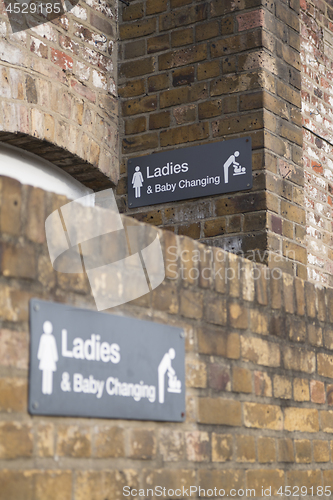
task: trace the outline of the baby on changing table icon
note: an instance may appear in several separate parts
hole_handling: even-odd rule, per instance
[[[233,155],[230,156],[224,164],[224,180],[225,184],[228,183],[229,179],[228,175],[229,171],[229,167],[232,165],[234,169],[233,175],[242,175],[246,173],[246,168],[241,166],[236,160],[236,158],[240,155],[239,151],[235,151]]]
[[[167,391],[173,393],[181,393],[181,381],[177,379],[176,373],[174,369],[171,364],[171,360],[175,359],[175,352],[174,348],[170,348],[168,352],[164,355],[158,367],[158,376],[159,398],[159,402],[164,404],[165,396],[165,375],[167,372],[168,378],[168,386]]]
[[[57,369],[56,364],[58,360],[58,353],[55,338],[52,334],[53,330],[52,322],[46,320],[43,325],[43,333],[40,339],[37,357],[40,361],[39,365],[39,369],[42,370],[42,394],[52,394],[53,390],[53,374]]]

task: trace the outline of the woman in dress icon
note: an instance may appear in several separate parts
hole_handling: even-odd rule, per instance
[[[141,189],[144,180],[139,166],[135,166],[135,171],[133,175],[132,182],[133,187],[135,190],[135,196],[136,198],[141,197]]]
[[[58,360],[58,355],[56,343],[54,336],[52,335],[53,329],[52,323],[49,321],[45,321],[43,325],[43,333],[40,339],[39,347],[37,356],[40,361],[39,365],[39,369],[42,370],[42,394],[52,394],[53,390],[53,372],[57,370],[56,363]]]

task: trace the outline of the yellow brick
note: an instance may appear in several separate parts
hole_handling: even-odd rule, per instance
[[[255,489],[258,496],[261,491],[262,486],[265,490],[271,488],[272,495],[276,495],[279,488],[284,486],[284,471],[278,469],[276,470],[262,470],[259,469],[255,470],[248,470],[246,473],[246,484],[247,488]]]
[[[250,319],[251,331],[258,334],[263,335],[268,335],[269,331],[269,329],[268,318],[266,314],[261,312],[256,309],[251,309],[250,312]]]
[[[313,432],[319,432],[319,424],[318,411],[314,409],[297,408],[293,407],[294,408],[285,408],[284,413],[285,418],[284,423],[284,429],[288,431]]]
[[[236,367],[234,367],[232,371],[232,377],[233,391],[237,392],[250,393],[252,392],[252,376],[251,371],[244,368]]]
[[[223,425],[240,426],[242,422],[241,415],[241,402],[219,398],[214,398],[204,397],[198,399],[198,411],[199,415],[198,422],[205,424],[214,424]]]
[[[272,342],[268,342],[259,338],[241,336],[241,352],[242,358],[248,361],[261,365],[274,367],[278,367],[280,364],[280,349],[278,344]]]
[[[309,386],[309,381],[306,379],[295,378],[293,382],[294,400],[297,401],[309,401],[310,399]]]
[[[50,423],[44,423],[42,422],[38,424],[37,431],[37,452],[39,457],[52,457],[54,454],[54,424]]]
[[[231,434],[219,434],[212,432],[212,462],[224,462],[228,461],[232,459],[233,449],[233,438]]]
[[[296,463],[311,463],[312,459],[311,446],[311,441],[310,441],[306,439],[301,439],[303,440],[295,440],[295,445]]]
[[[283,418],[281,409],[279,406],[262,404],[252,403],[244,403],[244,422],[246,427],[263,428],[277,430],[282,430],[283,426]]]
[[[303,486],[307,487],[308,491],[311,487],[315,488],[322,485],[321,474],[321,470],[310,470],[304,471],[294,470],[287,473],[287,485],[297,486],[300,488]]]
[[[229,304],[229,312],[230,324],[233,328],[246,329],[248,326],[248,311],[249,310],[237,303],[233,303]]]
[[[47,498],[49,500],[57,500],[61,497],[61,500],[71,500],[72,496],[72,475],[71,471],[58,471],[45,471],[37,472],[35,479],[35,485],[36,491],[34,499],[37,500],[43,500]]]
[[[60,425],[58,428],[57,449],[56,453],[60,456],[79,457],[90,457],[91,453],[91,432],[90,428],[72,425]]]
[[[237,462],[255,462],[256,458],[255,447],[255,440],[254,436],[240,435],[236,435],[236,449],[237,459],[236,457]]]
[[[33,446],[33,441],[31,424],[26,424],[19,422],[0,422],[0,459],[11,459],[24,457],[26,458],[32,456]]]
[[[207,385],[207,375],[206,364],[195,359],[191,359],[186,362],[186,384],[188,387],[205,388]]]
[[[287,438],[282,438],[284,439],[278,439],[278,461],[281,462],[292,462],[294,461],[294,457],[293,442],[291,439]]]
[[[291,399],[292,395],[292,387],[290,379],[288,377],[277,375],[275,375],[273,379],[274,395],[274,397],[284,399]]]
[[[259,437],[257,441],[258,455],[258,459],[259,463],[266,463],[275,462],[276,459],[275,440],[274,438],[266,437]]]
[[[326,432],[331,433],[333,432],[333,411],[331,410],[329,411],[321,411],[320,413],[321,423],[321,427],[322,431]]]
[[[313,448],[314,460],[317,462],[328,462],[329,460],[329,451],[328,442],[323,440],[314,440],[313,443]]]

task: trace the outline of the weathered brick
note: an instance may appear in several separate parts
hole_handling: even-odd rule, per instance
[[[266,341],[259,338],[251,337],[241,336],[241,354],[243,359],[260,365],[276,367],[280,366],[280,349],[278,344]]]
[[[156,31],[156,19],[152,18],[148,18],[150,19],[145,19],[141,21],[138,21],[134,23],[126,24],[120,24],[119,30],[120,38],[123,40],[141,37],[152,34]]]
[[[189,387],[205,388],[207,385],[207,375],[206,364],[197,360],[193,359],[186,362],[186,385]]]
[[[294,455],[293,442],[291,439],[287,438],[281,438],[283,439],[278,439],[277,443],[278,445],[278,461],[281,462],[294,462]]]
[[[207,327],[203,328],[198,328],[198,344],[199,352],[207,354],[212,354],[229,357],[233,359],[238,359],[240,354],[240,344],[239,335],[235,333],[228,334],[220,328]]]
[[[54,424],[50,423],[40,422],[37,427],[37,453],[39,457],[52,457],[54,454]]]
[[[183,459],[185,455],[185,443],[184,436],[183,432],[179,431],[173,431],[169,429],[160,429],[158,442],[159,444],[159,449],[164,461],[168,462],[173,461],[178,461]]]
[[[167,0],[147,0],[146,5],[146,15],[151,15],[163,12],[167,9],[167,4],[168,4]]]
[[[205,80],[210,78],[217,77],[220,73],[219,61],[207,61],[207,62],[199,63],[197,67],[197,77],[199,81],[201,80]]]
[[[171,47],[170,46],[169,37],[168,33],[163,35],[159,35],[155,37],[152,37],[147,40],[147,52],[148,54],[166,50]]]
[[[19,422],[0,422],[0,459],[28,458],[32,456],[33,448],[33,441],[31,425]]]
[[[180,299],[180,314],[188,318],[196,319],[200,319],[203,314],[203,297],[201,292],[194,292],[190,290],[183,290]]]
[[[187,460],[191,462],[199,462],[208,461],[210,456],[210,438],[208,432],[194,431],[192,432],[186,432],[185,434],[186,448]]]
[[[2,470],[0,473],[1,488],[0,495],[0,500],[7,500],[10,498],[17,500],[34,500],[34,494],[33,475],[28,473],[25,471]]]
[[[171,46],[174,47],[178,47],[188,45],[192,43],[194,38],[194,33],[193,28],[188,28],[186,29],[174,31],[171,32]]]
[[[298,347],[293,348],[293,347],[286,346],[283,350],[283,357],[284,367],[289,370],[293,370],[300,371],[308,373],[314,373],[315,369],[315,353]]]
[[[326,401],[325,385],[323,382],[316,380],[311,380],[310,383],[310,389],[311,401],[314,403],[320,404],[324,404]]]
[[[216,363],[208,363],[208,387],[219,392],[224,391],[231,392],[231,377],[229,368],[223,365]]]
[[[186,125],[165,131],[162,131],[160,135],[160,144],[162,147],[200,140],[207,138],[209,135],[209,128],[208,123],[204,122],[198,124]]]
[[[19,245],[2,244],[2,250],[1,269],[4,276],[9,277],[15,277],[31,279],[35,278],[36,274],[36,259],[34,249],[31,245],[27,244],[23,246]]]
[[[318,353],[317,356],[317,366],[318,364],[317,370],[319,375],[326,377],[333,378],[333,356],[323,353]]]
[[[156,440],[155,431],[151,429],[132,429],[130,436],[130,452],[129,456],[134,459],[151,459],[155,456],[156,452]]]
[[[199,25],[195,27],[196,33],[195,38],[196,36],[196,41],[202,41],[214,38],[215,37],[219,34],[219,25],[217,21],[210,21],[212,22],[207,22]]]
[[[118,426],[99,425],[99,426],[95,428],[95,432],[92,437],[93,447],[93,455],[98,458],[110,458],[125,457],[125,432],[122,427]]]
[[[113,498],[121,497],[124,486],[128,486],[131,488],[138,488],[138,480],[137,473],[132,469],[122,469],[120,470],[104,470],[100,471],[92,470],[77,471],[74,492],[75,497],[80,500],[87,500],[95,498],[106,498],[109,496]]]
[[[302,485],[308,489],[312,488],[310,487],[316,488],[322,484],[321,475],[321,471],[317,470],[310,470],[304,471],[298,470],[296,471],[292,470],[287,473],[287,478],[288,484],[292,484],[294,486],[298,486],[300,489]]]
[[[292,395],[292,385],[290,380],[288,377],[279,375],[274,375],[273,379],[274,397],[278,398],[287,399],[291,399]]]
[[[160,31],[171,30],[181,26],[183,26],[202,21],[207,17],[207,4],[202,4],[197,6],[192,6],[177,10],[172,10],[170,13],[162,14],[159,19],[159,25]]]
[[[254,384],[255,392],[256,396],[259,396],[272,397],[272,383],[271,379],[267,373],[258,371],[254,371]]]
[[[249,315],[249,310],[243,306],[242,307],[239,303],[233,302],[228,305],[228,313],[229,321],[230,325],[234,328],[245,329],[248,327],[249,321],[248,317]]]
[[[252,392],[252,376],[251,371],[244,368],[236,367],[234,367],[232,371],[232,383],[233,391],[237,392],[250,393]]]
[[[333,411],[329,410],[330,411],[322,411],[320,412],[321,426],[321,430],[325,432],[332,433],[333,431]]]
[[[123,103],[123,112],[124,116],[128,116],[137,114],[141,113],[145,113],[149,111],[154,111],[157,107],[157,100],[156,96],[149,96],[140,98],[128,100]]]
[[[118,92],[120,96],[125,98],[138,96],[143,94],[144,92],[144,82],[141,78],[140,80],[131,81],[127,83],[123,86],[118,87]]]
[[[311,433],[319,431],[319,420],[318,411],[313,409],[299,408],[284,408],[284,430],[290,431],[311,432]]]
[[[124,154],[129,153],[140,151],[145,151],[150,149],[154,149],[158,147],[158,133],[147,133],[145,134],[141,134],[138,136],[132,136],[124,138],[122,145],[122,150]]]
[[[0,366],[13,367],[20,369],[28,369],[29,345],[29,340],[27,332],[18,332],[6,329],[0,329]]]
[[[275,440],[273,438],[267,437],[260,437],[257,439],[258,459],[259,463],[268,463],[275,462],[276,458]]]
[[[16,378],[0,378],[0,412],[21,412],[25,411],[26,407],[27,393],[27,383],[24,379]]]
[[[329,451],[328,442],[323,440],[313,440],[313,453],[315,462],[321,462],[319,463],[329,462],[329,458],[330,456]]]
[[[311,463],[312,459],[311,445],[311,441],[310,441],[306,439],[303,439],[299,440],[295,440],[295,459],[296,463]]]
[[[235,448],[236,446],[236,462],[255,462],[256,459],[255,440],[254,436],[242,435],[236,435],[235,441],[236,441]]]
[[[80,426],[72,425],[61,425],[58,427],[57,448],[56,452],[58,456],[75,457],[91,457],[91,432],[89,428]]]
[[[154,67],[155,65],[153,57],[148,57],[135,61],[131,61],[125,62],[120,65],[119,74],[124,77],[131,78],[146,75],[154,72]]]
[[[306,379],[295,378],[293,382],[293,386],[294,398],[295,401],[309,401],[310,399],[309,385],[309,381]]]
[[[194,66],[191,66],[179,69],[172,72],[172,82],[174,87],[189,85],[194,82],[195,78],[195,75]],[[162,98],[162,93],[161,96]]]
[[[241,404],[240,402],[227,399],[217,398],[202,397],[198,399],[198,422],[204,424],[214,424],[221,425],[240,426],[241,424]]]
[[[0,227],[2,232],[9,234],[18,235],[21,229],[21,204],[22,200],[21,193],[21,184],[17,180],[3,176],[0,181],[1,182],[0,186],[2,191],[2,204],[3,208],[0,213]]]
[[[169,78],[167,74],[157,74],[159,75],[155,75],[148,78],[148,91],[150,92],[154,92],[168,88],[169,84]]]
[[[232,435],[228,434],[219,434],[212,432],[212,462],[224,462],[232,460],[233,450],[233,439]]]
[[[270,405],[253,403],[244,403],[244,423],[246,427],[252,427],[256,428],[265,429],[282,430],[283,426],[283,417],[282,412],[279,406]]]
[[[238,490],[244,486],[244,471],[235,469],[231,470],[212,470],[208,468],[206,469],[200,469],[198,472],[198,483],[205,491],[216,488],[217,490],[224,489],[226,496],[231,496],[235,492],[233,490]]]
[[[165,70],[205,60],[207,56],[207,47],[205,43],[201,45],[194,45],[188,48],[174,51],[159,56],[159,70]]]
[[[271,491],[271,495],[276,495],[279,488],[284,485],[284,471],[278,469],[274,470],[257,469],[255,470],[250,470],[246,471],[246,482],[247,488],[254,489],[257,491],[261,491],[261,487],[265,490]]]

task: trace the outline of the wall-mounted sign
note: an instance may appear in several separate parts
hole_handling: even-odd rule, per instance
[[[128,204],[129,208],[144,206],[207,196],[250,189],[252,185],[252,150],[250,137],[185,148],[158,153],[128,160]]]
[[[33,299],[30,302],[30,329],[31,335],[29,389],[29,410],[31,414],[46,415],[169,421],[183,421],[185,417],[185,367],[184,335],[182,329],[158,323],[75,308],[70,306]]]

